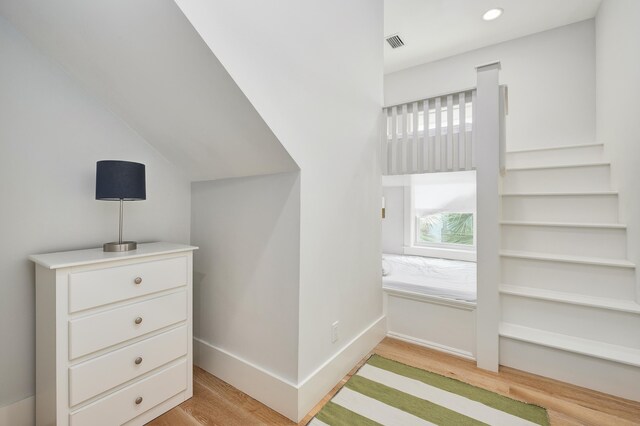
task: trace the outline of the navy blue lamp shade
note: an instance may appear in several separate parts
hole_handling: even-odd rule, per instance
[[[146,196],[145,165],[140,163],[126,161],[110,160],[97,161],[96,176],[96,200],[102,200],[117,201],[122,200],[126,201],[145,200]]]
[[[117,252],[134,250],[138,247],[136,241],[123,241],[123,202],[127,201],[146,200],[146,192],[145,165],[140,163],[126,161],[110,160],[97,161],[96,174],[96,200],[120,201],[119,229],[119,237],[117,242],[104,243],[103,248],[104,252]]]

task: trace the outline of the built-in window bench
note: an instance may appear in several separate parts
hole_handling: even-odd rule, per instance
[[[383,285],[388,328],[388,334],[393,337],[471,359],[475,358],[475,347],[476,263],[424,257],[385,254],[382,261]]]

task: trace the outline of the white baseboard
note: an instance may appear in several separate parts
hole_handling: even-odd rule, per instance
[[[32,396],[3,407],[0,407],[0,426],[31,426],[35,425],[35,397]]]
[[[298,403],[298,416],[296,420],[298,423],[341,379],[365,356],[386,336],[386,316],[383,315],[372,323],[338,352],[299,384]]]
[[[285,416],[290,419],[296,421],[298,413],[297,406],[297,400],[298,390],[296,385],[252,363],[200,339],[194,337],[193,345],[194,359],[194,364],[200,367]]]
[[[410,343],[450,354],[456,356],[470,360],[475,361],[474,355],[470,352],[440,344],[405,335],[389,331],[387,334],[387,336]]]
[[[299,422],[353,367],[360,360],[384,338],[386,333],[386,317],[382,315],[315,371],[297,385],[270,372],[263,368],[198,338],[194,338],[194,364],[200,367],[285,416],[295,422]]]

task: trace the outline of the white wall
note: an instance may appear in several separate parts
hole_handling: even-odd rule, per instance
[[[0,407],[33,395],[35,358],[34,265],[25,259],[28,254],[93,247],[117,238],[118,203],[95,201],[95,162],[102,159],[119,159],[137,161],[147,164],[147,201],[125,203],[125,238],[141,241],[162,240],[189,243],[190,197],[189,181],[121,120],[93,98],[84,93],[59,66],[50,62],[1,17],[0,19],[0,138],[0,226],[3,244],[0,249],[0,377]]]
[[[358,0],[347,3],[337,0],[312,3],[293,0],[281,1],[276,4],[258,0],[209,2],[198,0],[178,0],[178,4],[271,128],[301,169],[301,273],[300,306],[300,356],[299,379],[306,377],[339,349],[346,342],[375,320],[382,313],[381,298],[379,214],[381,197],[378,157],[379,112],[382,105],[382,1]],[[330,326],[334,320],[340,320],[341,340],[334,345],[330,340]]]
[[[298,381],[303,381],[382,315],[380,260],[380,204],[381,190],[378,151],[379,117],[382,103],[383,65],[382,43],[383,31],[383,6],[380,0],[301,2],[294,0],[266,2],[260,0],[207,2],[203,0],[177,0],[178,4],[212,50],[301,169],[300,316]],[[335,344],[331,342],[331,323],[338,321],[340,338]]]
[[[613,181],[620,193],[620,220],[628,225],[628,258],[640,266],[640,192],[637,185],[640,179],[640,53],[640,4],[637,0],[604,0],[600,7],[596,16],[596,90],[597,136],[599,141],[605,143],[605,152],[612,162]],[[638,287],[638,302],[640,302],[640,281]],[[636,277],[640,280],[640,274],[636,272]]]
[[[194,255],[194,336],[216,347],[231,353],[255,365],[264,367],[279,378],[295,383],[297,374],[300,219],[300,181],[298,172],[254,177],[226,179],[192,184],[192,207],[191,242],[200,248]]]
[[[476,83],[476,66],[497,60],[501,61],[500,82],[509,86],[509,115],[507,121],[507,145],[509,150],[565,145],[591,143],[595,142],[595,25],[592,19],[509,41],[437,61],[421,65],[386,75],[384,81],[385,105],[393,105],[474,87]]]

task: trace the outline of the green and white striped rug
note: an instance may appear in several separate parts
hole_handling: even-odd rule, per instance
[[[377,425],[495,425],[549,425],[547,411],[540,407],[514,400],[486,390],[440,375],[399,363],[374,354],[367,362],[321,410],[310,422],[308,426]]]

